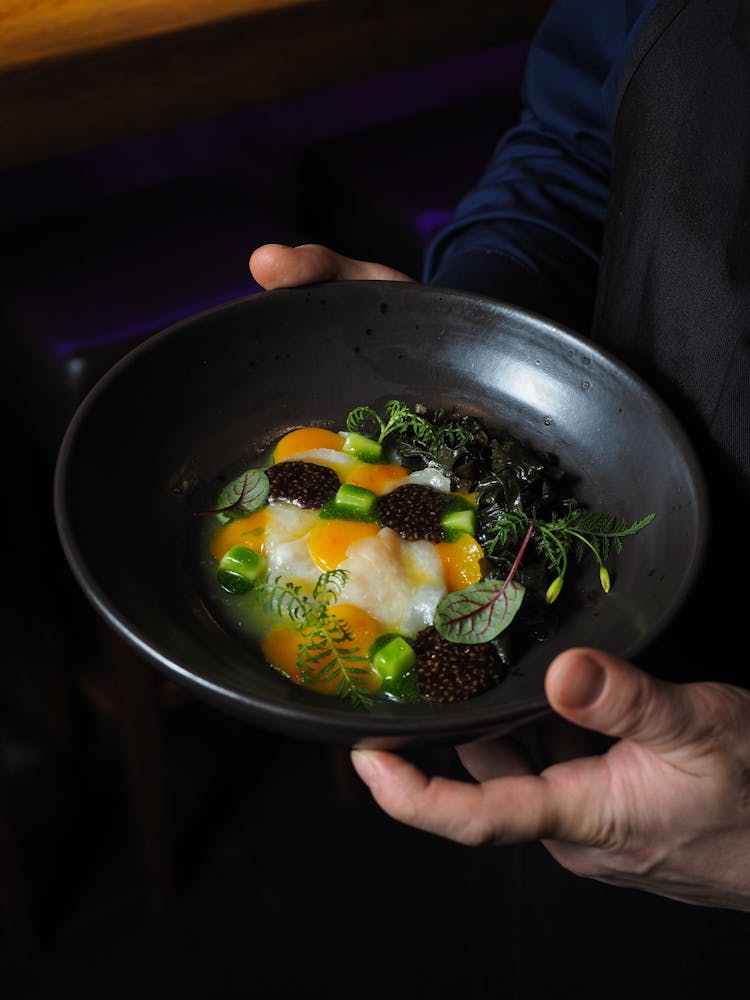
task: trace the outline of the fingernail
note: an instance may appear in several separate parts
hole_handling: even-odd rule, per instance
[[[606,678],[605,672],[599,663],[585,656],[581,656],[576,659],[574,666],[569,667],[567,673],[559,687],[558,694],[560,702],[570,708],[578,709],[587,707],[595,702],[602,692]]]
[[[376,787],[379,779],[380,771],[373,754],[359,750],[353,750],[351,753],[351,761],[358,775],[371,790]]]

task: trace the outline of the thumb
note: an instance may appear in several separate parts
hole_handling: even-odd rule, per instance
[[[267,244],[254,250],[249,259],[249,268],[254,279],[265,289],[296,286],[334,280],[396,280],[409,281],[413,280],[403,273],[381,264],[356,260],[337,253],[323,245],[309,244],[292,247],[276,244]]]
[[[656,679],[616,656],[592,648],[572,648],[558,655],[549,666],[545,680],[545,690],[551,706],[558,714],[576,725],[615,738],[628,738],[659,752],[665,752],[684,744],[686,729],[694,718],[695,710],[688,688]]]

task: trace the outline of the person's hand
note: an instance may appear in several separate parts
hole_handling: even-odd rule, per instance
[[[266,244],[256,249],[251,255],[249,261],[250,272],[257,283],[266,290],[284,287],[289,287],[334,280],[387,280],[410,281],[415,280],[401,272],[380,264],[356,260],[341,255],[321,245],[310,244],[292,247],[275,244]]]
[[[671,684],[648,675],[612,655],[592,649],[571,649],[553,659],[545,680],[547,698],[557,714],[577,726],[616,738],[605,754],[558,762],[535,775],[517,756],[508,757],[506,741],[475,742],[458,748],[459,757],[477,783],[427,776],[395,753],[354,749],[351,762],[383,810],[397,820],[468,845],[493,844],[504,845],[541,840],[556,860],[573,873],[695,904],[750,911],[750,691],[720,683]]]

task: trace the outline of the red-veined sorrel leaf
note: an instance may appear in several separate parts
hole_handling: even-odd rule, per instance
[[[263,469],[250,469],[240,475],[227,485],[219,495],[216,512],[235,518],[244,517],[262,508],[267,501],[270,488],[268,477]]]
[[[473,644],[483,643],[495,638],[511,623],[523,600],[525,588],[511,580],[488,579],[451,593],[442,598],[436,609],[434,623],[437,630],[443,638],[456,643]]]

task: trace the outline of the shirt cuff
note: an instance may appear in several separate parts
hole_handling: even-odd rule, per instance
[[[428,282],[436,286],[488,296],[539,314],[551,321],[585,335],[589,333],[593,309],[597,267],[589,260],[575,253],[576,260],[558,259],[556,274],[546,274],[533,268],[510,253],[491,249],[473,249],[447,255],[429,275]]]

